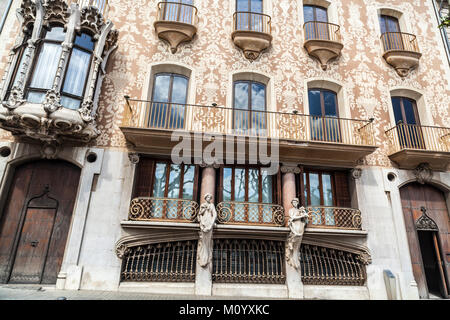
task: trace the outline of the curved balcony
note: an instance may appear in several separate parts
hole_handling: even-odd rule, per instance
[[[197,202],[191,200],[171,198],[143,197],[133,198],[130,205],[128,219],[134,221],[162,221],[185,222],[194,221],[197,216],[199,207]]]
[[[284,210],[282,206],[276,204],[243,202],[223,201],[217,205],[217,219],[219,223],[226,224],[232,224],[273,225],[284,226]]]
[[[361,230],[361,214],[360,210],[352,208],[333,207],[327,206],[315,206],[311,207],[307,207],[305,208],[308,214],[308,222],[307,227],[314,228],[348,229]]]
[[[160,2],[158,5],[158,17],[154,24],[156,32],[159,38],[169,42],[171,53],[175,54],[180,43],[190,41],[192,40],[197,31],[196,25],[198,21],[197,8],[194,6],[177,2]]]
[[[386,131],[389,143],[389,149],[388,154],[390,159],[396,163],[403,169],[413,169],[422,163],[428,163],[432,169],[445,171],[450,163],[450,128],[442,127],[414,125],[399,123],[398,125]]]
[[[304,34],[305,38],[304,47],[310,55],[318,59],[323,70],[327,70],[327,63],[331,60],[337,58],[340,54],[343,47],[340,31],[340,26],[335,24],[324,22],[312,21],[304,23]]]
[[[407,76],[412,69],[418,66],[421,55],[415,35],[401,32],[388,32],[381,35],[381,40],[383,44],[384,52],[383,57],[387,63],[394,67],[398,74],[402,77]]]
[[[271,44],[272,39],[271,32],[271,17],[265,14],[249,12],[235,12],[233,16],[233,28],[232,39],[235,45],[241,49],[242,49],[245,57],[250,60],[254,60],[258,58],[262,51],[268,48]]]

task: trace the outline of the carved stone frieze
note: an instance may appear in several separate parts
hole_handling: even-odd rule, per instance
[[[282,173],[292,173],[299,174],[300,172],[300,168],[298,166],[294,165],[284,165],[286,164],[282,165],[280,170],[281,170]]]
[[[87,6],[89,7],[85,7],[81,8],[80,27],[89,29],[95,34],[99,34],[104,24],[104,20],[102,15],[100,11],[96,7],[92,6]]]
[[[351,170],[351,174],[352,178],[356,180],[360,178],[362,174],[362,170],[359,168],[355,168]]]
[[[63,0],[46,0],[43,5],[45,9],[44,21],[44,25],[49,26],[52,22],[56,21],[66,23],[70,14],[68,10],[68,8],[67,1]]]
[[[23,0],[21,4],[21,6],[18,10],[18,14],[22,16],[22,31],[25,32],[29,32],[32,28],[31,24],[35,21],[36,17],[36,7],[35,3],[31,0]]]
[[[21,88],[17,87],[13,87],[13,88],[10,93],[8,101],[2,102],[2,105],[6,108],[10,110],[13,110],[19,106],[25,101],[23,98],[23,91]]]

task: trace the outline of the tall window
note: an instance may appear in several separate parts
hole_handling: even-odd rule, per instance
[[[261,14],[263,13],[263,0],[236,0],[236,27],[235,25],[236,30],[248,30],[253,31],[264,32],[264,18]]]
[[[392,102],[395,120],[397,127],[397,131],[399,138],[399,142],[402,148],[409,148],[424,149],[425,145],[421,129],[415,100],[403,97],[392,97]]]
[[[193,0],[170,0],[172,1],[162,3],[162,9],[164,13],[164,20],[181,22],[191,24],[193,23],[193,11],[194,9],[193,4]]]
[[[152,102],[150,106],[148,117],[148,126],[151,127],[173,129],[184,127],[185,111],[187,98],[188,78],[182,75],[170,73],[159,73],[155,75],[152,94]]]
[[[76,35],[64,80],[61,95],[61,105],[67,108],[74,109],[78,109],[80,106],[83,98],[93,53],[94,47],[94,42],[92,37],[85,33],[81,33],[81,35]]]
[[[340,131],[338,115],[338,110],[337,97],[336,93],[330,90],[322,89],[309,89],[308,92],[309,105],[311,132],[311,139],[314,140],[336,142],[340,142]]]
[[[249,131],[253,134],[257,135],[262,134],[266,127],[266,86],[260,82],[250,81],[235,81],[233,93],[234,95],[234,129],[239,133],[245,133]]]
[[[38,57],[35,63],[34,70],[27,91],[27,101],[34,103],[42,103],[44,99],[46,91],[52,88],[61,54],[62,49],[61,45],[65,38],[65,32],[63,27],[53,27],[48,31],[47,31],[40,47]]]
[[[258,167],[223,167],[220,172],[219,199],[222,202],[235,202],[234,207],[234,221],[239,222],[256,222],[260,221],[262,215],[264,222],[268,222],[272,219],[271,207],[267,206],[245,205],[240,203],[245,202],[259,204],[269,204],[276,203],[280,200],[276,197],[277,175],[268,175],[267,172]],[[266,221],[264,219],[270,219]]]
[[[380,15],[379,18],[381,33],[383,35],[382,39],[385,51],[390,50],[402,50],[404,46],[403,47],[403,42],[402,37],[400,31],[400,27],[398,19],[394,17],[385,15]]]
[[[303,9],[305,28],[305,40],[316,39],[329,39],[328,26],[327,21],[328,23],[327,9],[323,7],[310,5],[304,5]]]

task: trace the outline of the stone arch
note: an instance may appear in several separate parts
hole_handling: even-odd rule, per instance
[[[305,80],[304,93],[304,108],[303,113],[309,114],[308,89],[315,88],[325,89],[333,91],[337,94],[339,118],[350,118],[350,111],[347,105],[347,101],[344,84],[343,84],[336,80],[329,78],[312,78]]]

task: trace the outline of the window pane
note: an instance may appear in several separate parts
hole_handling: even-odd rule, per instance
[[[416,124],[416,120],[414,110],[414,106],[411,100],[404,98],[403,97],[403,102],[406,119],[407,124]]]
[[[263,13],[263,0],[251,0],[251,12],[258,13]]]
[[[246,109],[244,110],[234,110],[234,126],[238,131],[245,130],[249,128],[249,115],[247,111],[246,111],[249,107],[248,94],[249,96],[249,83],[243,82],[236,82],[234,86],[234,109]]]
[[[183,199],[188,199],[193,200],[194,179],[195,175],[195,166],[193,165],[185,165],[184,169],[183,184]]]
[[[316,17],[317,21],[323,22],[327,22],[328,21],[327,16],[327,10],[324,8],[320,7],[316,7]]]
[[[303,173],[304,192],[305,202],[304,206],[310,205],[309,204],[308,194],[307,183],[307,174],[305,173]]]
[[[30,86],[35,88],[50,89],[53,84],[59,60],[61,53],[61,44],[45,43],[41,46],[41,50],[33,73],[32,80]]]
[[[81,100],[75,99],[65,96],[61,96],[61,104],[63,107],[75,110],[79,108],[81,103]]]
[[[333,197],[331,181],[331,175],[329,174],[322,174],[322,185],[323,189],[324,205],[327,206],[333,206]]]
[[[232,175],[232,169],[230,168],[224,168],[223,171],[223,200],[226,201],[232,200]]]
[[[170,79],[170,75],[156,75],[155,80],[153,91],[153,101],[158,102],[169,102],[169,93]]]
[[[388,32],[400,32],[399,23],[398,25],[398,20],[394,17],[387,17]]]
[[[249,169],[248,193],[248,201],[251,202],[259,202],[259,170],[257,169]]]
[[[397,97],[393,97],[392,100],[392,102],[394,114],[396,125],[399,121],[403,121],[402,113],[401,108],[401,99]]]
[[[252,89],[251,100],[252,98],[251,105],[251,109],[254,110],[260,110],[264,111],[265,109],[265,85],[258,83],[252,83]]]
[[[170,105],[170,109],[169,122],[168,128],[176,129],[177,128],[184,128],[184,116],[185,112],[186,94],[188,81],[185,77],[174,76],[173,80],[171,102],[174,103]]]
[[[245,201],[245,191],[246,187],[245,178],[245,169],[237,168],[235,170],[235,189],[234,187],[235,196],[234,201]]]
[[[174,103],[185,104],[186,102],[186,96],[188,83],[188,79],[184,77],[176,76],[173,77],[173,78],[171,102]]]
[[[36,92],[30,91],[27,96],[27,101],[33,103],[41,103],[43,102],[45,97],[45,93],[41,92]]]
[[[314,173],[310,173],[309,175],[310,189],[311,202],[311,206],[320,206],[321,202],[320,201],[320,196],[319,179],[319,175]]]
[[[249,1],[247,0],[237,0],[237,11],[250,11],[249,5]]]
[[[89,68],[91,58],[91,54],[85,52],[78,49],[74,48],[71,55],[69,64],[65,78],[63,89],[63,92],[71,94],[77,96],[82,97],[83,93]]]
[[[307,22],[314,21],[314,7],[310,6],[303,6],[304,21],[305,23]]]
[[[273,199],[272,198],[273,193],[272,192],[272,182],[273,176],[268,174],[267,173],[266,171],[262,171],[261,175],[262,177],[262,202],[265,203],[272,203]]]
[[[79,36],[76,36],[75,40],[75,44],[81,47],[91,51],[94,49],[94,43],[91,37],[88,35],[84,33]]]
[[[309,107],[310,115],[318,116],[322,116],[321,104],[320,97],[320,91],[318,90],[309,90],[308,93]]]
[[[45,38],[45,39],[59,41],[64,41],[65,37],[65,35],[64,28],[60,27],[53,27],[51,30],[46,33]]]
[[[334,92],[328,91],[323,91],[324,101],[325,116],[337,116],[338,114],[337,115],[336,95]]]
[[[180,186],[181,170],[181,166],[172,164],[170,167],[168,193],[167,197],[170,198],[179,198],[180,192]]]
[[[158,163],[156,164],[153,190],[153,197],[164,197],[164,194],[166,182],[166,164],[164,163]]]
[[[386,29],[386,24],[385,17],[383,16],[379,16],[379,21],[380,25],[381,33],[382,34],[388,31]]]

